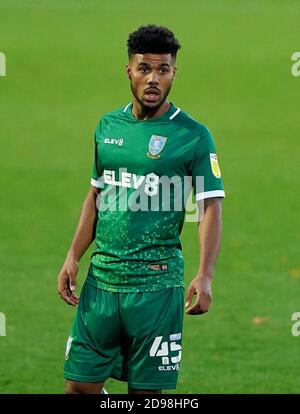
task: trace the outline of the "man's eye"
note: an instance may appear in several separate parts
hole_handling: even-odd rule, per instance
[[[162,67],[160,70],[161,73],[164,74],[169,72],[169,68],[167,67]]]
[[[139,71],[143,73],[146,73],[148,70],[148,68],[142,67],[143,68],[139,68]]]

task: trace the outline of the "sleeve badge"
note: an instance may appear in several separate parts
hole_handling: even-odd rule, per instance
[[[221,172],[218,163],[217,155],[213,153],[210,153],[210,162],[213,175],[217,178],[221,178]]]

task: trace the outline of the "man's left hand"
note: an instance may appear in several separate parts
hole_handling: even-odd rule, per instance
[[[203,276],[196,276],[192,281],[188,289],[186,303],[186,313],[192,315],[199,315],[208,312],[212,300],[211,287],[211,279],[207,277]],[[193,296],[196,295],[196,301],[192,305]]]

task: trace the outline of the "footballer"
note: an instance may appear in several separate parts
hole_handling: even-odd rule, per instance
[[[167,99],[176,75],[176,57],[181,45],[168,28],[154,25],[140,27],[129,35],[126,73],[131,90],[131,102],[118,109],[104,115],[97,126],[94,137],[94,161],[90,188],[83,205],[79,223],[65,261],[58,277],[58,291],[61,298],[70,305],[77,306],[75,318],[67,344],[64,372],[67,393],[74,394],[83,393],[90,394],[103,392],[104,383],[109,377],[128,382],[128,392],[132,394],[158,394],[165,389],[175,389],[182,356],[182,332],[184,314],[199,315],[208,312],[211,302],[211,284],[220,247],[221,229],[221,200],[225,196],[214,141],[208,128],[191,117],[178,106]],[[199,206],[203,205],[203,215],[198,219],[200,251],[199,269],[184,295],[184,260],[179,236],[185,220],[185,202],[191,189]],[[75,292],[79,261],[95,239],[96,245],[79,299]]]

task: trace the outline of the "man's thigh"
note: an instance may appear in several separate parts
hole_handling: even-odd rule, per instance
[[[120,309],[122,330],[125,336],[127,375],[128,384],[130,389],[158,390],[165,389],[172,389],[176,388],[178,373],[180,367],[182,335],[184,304],[184,293],[183,288],[169,288],[157,291],[128,294],[120,294]]]
[[[80,303],[77,310],[70,336],[68,340],[65,360],[64,376],[68,380],[84,383],[101,383],[110,377],[113,367],[120,350],[120,333],[118,303],[118,295],[111,292],[104,291],[93,286],[85,284],[80,295]]]

